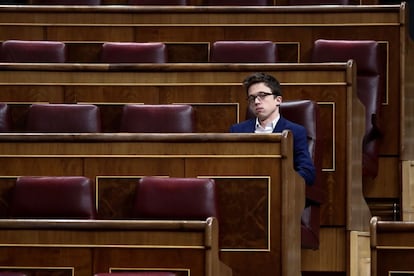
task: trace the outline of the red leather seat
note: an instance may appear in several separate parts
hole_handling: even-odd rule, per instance
[[[195,117],[193,109],[191,105],[168,104],[166,105],[138,105],[128,104],[124,106],[121,120],[120,131],[123,132],[152,133],[189,133],[194,132]]]
[[[280,110],[281,115],[287,119],[303,126],[307,131],[309,151],[315,167],[315,181],[312,186],[306,185],[306,205],[301,217],[301,247],[307,249],[319,249],[320,225],[320,206],[323,202],[325,198],[325,193],[322,184],[323,141],[322,136],[321,124],[319,116],[319,108],[316,102],[309,100],[296,100],[294,101],[286,101],[281,103]],[[249,108],[247,114],[247,118],[251,118],[254,116]]]
[[[128,4],[133,5],[178,5],[182,6],[183,5],[187,5],[187,0],[128,0]]]
[[[289,5],[347,5],[349,4],[349,0],[289,0]]]
[[[217,199],[215,182],[213,179],[201,178],[188,178],[142,177],[137,184],[135,199],[133,210],[133,215],[135,218],[148,219],[164,219],[187,220],[204,220],[209,217],[214,217],[218,218]]]
[[[64,63],[66,60],[66,48],[65,43],[57,41],[39,41],[17,40],[7,40],[2,43],[2,52],[3,58],[5,62],[28,63]]]
[[[176,276],[177,274],[173,272],[164,272],[150,271],[146,272],[142,271],[143,272],[120,272],[102,273],[98,273],[93,276]]]
[[[0,271],[0,276],[27,276],[27,274],[23,273],[24,272],[8,271]]]
[[[378,42],[369,40],[325,40],[321,39],[316,41],[315,40],[312,60],[315,62],[345,62],[353,58],[357,65],[357,93],[359,98],[365,107],[366,116],[365,123],[366,128],[363,143],[363,159],[362,163],[363,171],[363,175],[374,179],[378,173],[378,169],[379,149],[382,135],[380,124],[382,97],[385,92],[384,88],[385,72],[385,68],[382,64],[382,57],[380,56]]]
[[[0,43],[0,62],[6,62],[6,60],[4,56],[2,47],[2,43]]]
[[[271,41],[217,41],[213,43],[210,52],[210,62],[233,63],[273,63],[277,61],[277,52],[276,45]]]
[[[32,104],[29,108],[27,118],[26,127],[26,131],[33,132],[45,132],[49,133],[74,132],[79,133],[86,132],[90,133],[101,132],[101,123],[99,106],[87,104]]]
[[[320,129],[319,109],[316,102],[308,100],[300,100],[296,101],[286,101],[281,103],[280,110],[281,115],[288,119],[305,127],[307,131],[309,151],[314,163],[315,169],[315,181],[312,186],[306,185],[306,205],[301,218],[301,228],[302,238],[301,242],[302,248],[315,249],[319,248],[320,220],[320,206],[323,201],[325,196],[322,185],[322,168],[323,148],[321,128]]]
[[[205,0],[204,4],[206,5],[215,6],[264,6],[271,5],[268,0]]]
[[[127,42],[107,42],[102,45],[101,62],[108,63],[167,63],[167,49],[165,44],[159,42],[149,43]]]
[[[99,5],[101,4],[101,0],[30,0],[32,5]]]
[[[53,218],[92,219],[96,217],[96,212],[94,200],[94,194],[92,184],[89,178],[78,176],[45,176],[41,177],[23,176],[17,178],[13,192],[10,207],[10,216],[13,218]]]
[[[8,104],[4,103],[0,103],[0,132],[7,132],[11,130],[11,117],[9,108]]]

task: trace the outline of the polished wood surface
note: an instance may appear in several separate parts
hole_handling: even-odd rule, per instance
[[[0,262],[1,270],[6,266],[11,269],[29,273],[43,273],[49,269],[48,275],[70,275],[89,276],[99,272],[120,271],[149,271],[158,269],[176,272],[180,275],[231,276],[231,269],[219,260],[218,238],[219,234],[218,222],[216,218],[209,218],[205,221],[170,221],[108,220],[46,220],[24,219],[1,219],[0,224],[0,249],[1,255]],[[55,256],[66,256],[61,258]]]
[[[247,103],[241,81],[248,75],[257,71],[265,71],[280,78],[284,95],[284,100],[309,99],[316,101],[320,107],[320,113],[323,121],[324,157],[323,187],[326,192],[321,220],[323,225],[334,225],[343,226],[347,224],[349,229],[362,230],[358,215],[352,215],[353,222],[346,221],[348,214],[354,212],[347,210],[346,198],[342,196],[352,184],[358,186],[361,181],[358,173],[352,175],[353,181],[346,173],[346,168],[338,164],[352,164],[346,161],[348,157],[347,149],[352,141],[346,139],[351,117],[356,119],[358,127],[353,123],[352,131],[357,131],[352,139],[360,139],[359,127],[364,117],[360,117],[360,105],[355,95],[353,74],[355,69],[352,63],[339,63],[335,64],[270,64],[238,65],[203,64],[121,65],[95,64],[64,64],[60,65],[36,64],[0,64],[0,81],[1,87],[0,100],[8,102],[13,106],[14,124],[18,126],[14,131],[23,131],[26,108],[31,102],[72,102],[97,104],[102,108],[104,129],[109,132],[117,130],[115,122],[119,121],[121,107],[127,103],[163,104],[167,103],[190,103],[196,111],[196,133],[227,132],[231,125],[246,118]],[[367,220],[364,227],[368,228]]]
[[[46,64],[0,64],[2,89],[0,99],[9,103],[13,108],[13,115],[15,123],[23,128],[26,108],[31,102],[73,102],[98,104],[103,110],[105,125],[111,125],[116,119],[123,104],[128,103],[190,103],[195,107],[197,122],[197,133],[226,132],[231,124],[244,120],[247,108],[244,90],[241,85],[241,80],[251,72],[264,71],[281,78],[284,100],[311,99],[319,104],[323,125],[324,154],[323,185],[325,200],[322,206],[321,219],[322,225],[347,230],[365,231],[368,227],[370,212],[363,197],[360,162],[361,144],[364,126],[363,108],[356,96],[355,83],[355,67],[353,62],[333,64],[262,64],[240,65],[200,64],[128,65],[84,64],[65,64],[53,66]],[[304,269],[315,266],[315,253],[321,259],[322,270],[337,264],[335,269],[342,270],[345,262],[335,262],[329,248],[327,251],[305,251]],[[38,154],[44,149],[34,145],[38,142],[34,142],[26,147],[19,143],[10,142],[7,147],[21,150],[21,154],[30,152]],[[82,174],[81,165],[73,161],[56,159],[49,165],[58,164],[72,170],[76,174]],[[335,237],[328,234],[327,239],[346,256],[341,237]],[[154,169],[164,166],[165,160],[150,163]],[[57,151],[73,152],[69,145],[64,147],[56,146]],[[47,174],[48,166],[37,169],[43,174]],[[55,152],[59,155],[64,152]]]
[[[403,37],[405,30],[405,5],[401,5],[380,6],[308,7],[201,7],[190,6],[184,7],[148,7],[114,6],[81,7],[3,6],[0,10],[0,27],[0,40],[11,39],[38,39],[57,40],[73,43],[116,41],[136,41],[140,42],[157,41],[178,45],[201,44],[208,45],[201,49],[195,48],[195,52],[207,50],[212,42],[219,40],[263,40],[268,39],[279,44],[296,44],[298,51],[296,58],[297,62],[310,62],[313,43],[316,39],[372,39],[380,42],[388,58],[387,66],[388,70],[387,87],[383,108],[384,142],[382,146],[382,155],[399,156],[399,141],[390,134],[400,132],[399,125],[386,123],[399,121],[401,92],[402,88],[400,80],[404,73],[403,68],[404,54],[401,50],[405,48]],[[88,52],[92,55],[98,55],[94,50],[81,51],[81,56],[86,56]],[[191,55],[192,51],[187,49],[187,55]],[[176,62],[180,57],[174,57]],[[282,54],[282,61],[286,57]],[[189,60],[183,57],[184,62]]]
[[[293,169],[292,135],[288,131],[282,134],[270,135],[248,134],[134,134],[126,133],[110,134],[2,134],[0,140],[0,163],[3,168],[1,181],[2,195],[7,195],[12,187],[10,185],[18,175],[84,175],[95,180],[96,188],[98,215],[106,219],[131,219],[128,207],[132,202],[136,182],[143,176],[207,177],[215,179],[219,187],[220,231],[220,259],[233,270],[233,275],[300,275],[300,218],[304,205],[304,181]]]
[[[364,195],[369,198],[399,199],[400,176],[391,172],[397,171],[400,157],[407,131],[398,123],[407,111],[402,108],[403,91],[412,91],[413,81],[404,77],[414,71],[406,58],[412,56],[413,44],[406,35],[407,31],[406,4],[369,6],[377,1],[352,1],[357,5],[341,6],[307,6],[295,7],[283,6],[287,1],[281,0],[273,6],[265,7],[215,7],[197,6],[175,7],[121,6],[105,6],[85,7],[51,6],[0,6],[0,40],[10,39],[61,40],[70,45],[69,61],[82,62],[93,59],[97,60],[99,56],[98,45],[106,41],[136,41],[140,42],[157,41],[167,43],[171,62],[207,62],[211,43],[217,40],[260,40],[267,39],[275,42],[278,46],[280,61],[285,62],[310,62],[313,44],[316,39],[370,39],[378,41],[387,58],[386,65],[387,70],[386,87],[382,109],[383,115],[380,119],[383,132],[380,161],[380,170],[377,178],[364,180]],[[386,169],[392,166],[392,170]]]
[[[414,272],[414,265],[412,261],[414,254],[414,223],[411,221],[384,221],[377,217],[373,217],[371,220],[371,276],[410,275]]]

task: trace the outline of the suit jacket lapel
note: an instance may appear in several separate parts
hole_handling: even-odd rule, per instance
[[[273,131],[273,133],[279,133],[286,129],[286,120],[281,116],[278,121]]]

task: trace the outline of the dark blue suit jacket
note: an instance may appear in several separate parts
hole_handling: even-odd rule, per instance
[[[313,185],[315,178],[315,168],[308,149],[308,144],[306,130],[303,126],[292,122],[286,119],[281,116],[272,133],[280,133],[284,130],[289,130],[292,132],[294,139],[294,167],[297,172],[304,178],[307,185]],[[234,125],[230,127],[230,132],[235,133],[254,133],[255,129],[256,118],[254,118]]]

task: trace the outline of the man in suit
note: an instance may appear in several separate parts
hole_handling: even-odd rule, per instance
[[[315,178],[315,168],[308,149],[307,135],[306,130],[303,126],[292,122],[281,116],[279,111],[279,107],[282,101],[282,95],[279,81],[272,76],[264,73],[255,73],[244,80],[243,84],[246,89],[247,94],[247,98],[251,112],[257,117],[234,125],[230,127],[230,132],[235,133],[279,133],[285,130],[290,130],[294,138],[294,168],[304,179],[307,185],[312,185]]]

